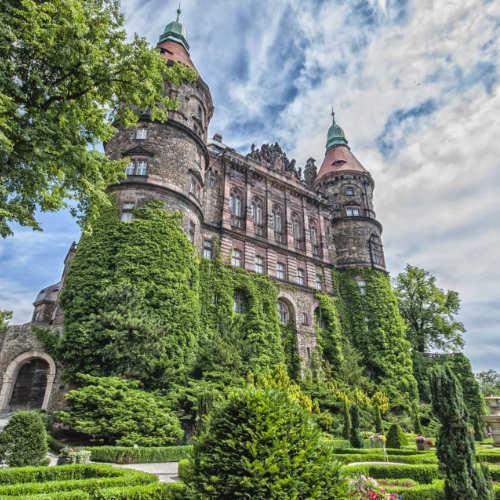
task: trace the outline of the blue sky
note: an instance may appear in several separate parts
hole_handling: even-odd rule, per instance
[[[441,286],[459,291],[463,301],[461,319],[466,325],[466,349],[476,370],[500,367],[500,120],[499,71],[500,4],[494,1],[400,0],[239,0],[183,0],[182,20],[187,28],[192,57],[212,92],[216,109],[209,133],[221,132],[226,143],[244,152],[254,143],[279,141],[301,167],[310,155],[321,162],[332,104],[356,155],[375,178],[375,210],[384,227],[384,241],[389,269],[394,276],[409,262],[435,273]],[[15,323],[29,320],[32,300],[40,288],[58,280],[67,248],[79,235],[79,228],[66,212],[42,215],[43,233],[19,229],[13,237],[0,242],[0,307],[14,310]],[[175,17],[176,2],[160,0],[121,0],[130,36],[136,32],[155,43],[165,24]]]

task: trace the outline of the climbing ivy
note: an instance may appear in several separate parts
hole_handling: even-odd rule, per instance
[[[61,301],[65,314],[65,333],[60,349],[60,357],[68,368],[70,377],[79,372],[95,375],[119,375],[140,380],[149,388],[162,388],[185,378],[192,364],[200,329],[199,298],[199,268],[196,253],[180,227],[180,214],[168,214],[158,202],[151,202],[134,212],[134,220],[121,223],[117,207],[112,207],[103,212],[90,234],[83,234],[67,274]]]
[[[339,314],[344,332],[361,355],[363,364],[368,375],[389,397],[393,408],[398,406],[407,411],[410,401],[415,399],[417,392],[415,380],[413,376],[410,346],[404,335],[405,325],[399,312],[397,299],[392,289],[388,276],[378,271],[370,269],[353,269],[334,272],[334,283],[340,298]],[[362,279],[366,284],[360,288],[356,279]]]

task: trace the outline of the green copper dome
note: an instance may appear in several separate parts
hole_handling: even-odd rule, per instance
[[[167,24],[162,34],[159,39],[159,44],[168,41],[172,41],[181,44],[189,53],[189,45],[187,41],[187,36],[186,31],[179,19],[181,12],[180,7],[177,11],[177,19]]]
[[[343,130],[335,121],[335,116],[332,110],[332,124],[328,131],[327,137],[326,150],[328,150],[338,146],[344,146],[348,147],[348,142],[346,138]]]

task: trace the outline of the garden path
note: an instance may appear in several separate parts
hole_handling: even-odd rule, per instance
[[[169,462],[165,463],[148,463],[126,464],[109,464],[118,467],[131,469],[138,470],[155,474],[159,477],[160,482],[174,482],[179,480],[178,475],[178,462]]]

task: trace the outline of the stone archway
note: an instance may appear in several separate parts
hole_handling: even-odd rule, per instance
[[[48,407],[56,373],[56,366],[54,361],[48,354],[37,351],[24,352],[18,356],[10,363],[5,372],[0,393],[0,411],[9,409],[12,403],[16,409],[23,408],[32,408],[47,409]]]

